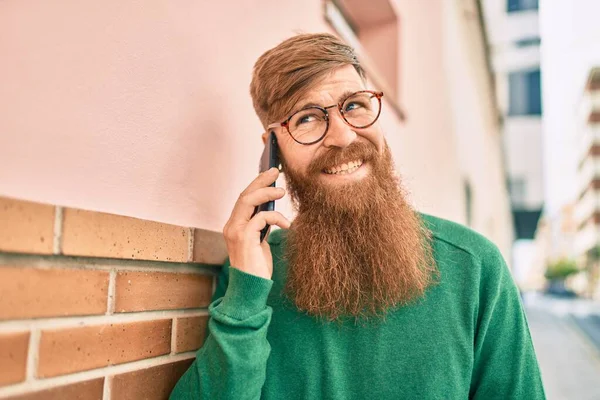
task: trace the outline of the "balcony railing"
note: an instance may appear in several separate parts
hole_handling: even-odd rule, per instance
[[[584,124],[589,122],[590,116],[594,113],[600,112],[600,90],[586,91],[581,101],[580,109],[580,113],[581,119]]]
[[[591,220],[577,233],[574,245],[576,253],[580,255],[585,253],[592,248],[596,246],[600,243],[600,225],[595,223],[595,221]]]
[[[600,210],[600,189],[589,188],[577,203],[575,209],[574,218],[578,226],[586,222],[596,211]]]
[[[595,180],[600,179],[600,157],[596,156],[597,157],[588,157],[583,163],[580,167],[577,179],[578,179],[577,186],[577,193],[583,195],[584,193]]]
[[[593,146],[600,146],[600,124],[586,125],[581,131],[578,149],[577,152],[577,157],[580,165],[586,160],[592,150]]]

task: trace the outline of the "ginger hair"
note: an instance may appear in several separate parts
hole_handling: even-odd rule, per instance
[[[294,106],[306,93],[312,87],[334,70],[345,65],[352,65],[363,80],[365,80],[365,74],[357,58],[354,49],[332,34],[324,33],[317,34],[302,34],[291,37],[263,54],[259,57],[254,66],[250,92],[256,113],[264,127],[271,123],[276,122],[288,117]]]

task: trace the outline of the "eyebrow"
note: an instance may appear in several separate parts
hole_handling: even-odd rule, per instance
[[[300,104],[303,104],[299,107],[295,108],[295,111],[292,112],[292,114],[303,109],[311,107],[327,107],[331,105],[328,105],[324,106],[313,102],[307,102],[303,103]],[[363,90],[361,89],[357,90],[347,90],[342,93],[338,98],[338,102],[334,105],[340,104],[339,103],[342,99],[346,99],[348,97],[352,94],[357,92],[358,91]]]

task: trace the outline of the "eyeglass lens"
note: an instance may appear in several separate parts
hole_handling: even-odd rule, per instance
[[[310,107],[299,111],[290,118],[288,125],[288,130],[295,140],[302,143],[308,143],[313,142],[321,138],[325,133],[328,127],[327,117],[324,110],[318,107]],[[347,123],[356,128],[361,128],[366,127],[373,123],[378,117],[380,110],[380,101],[373,93],[365,92],[353,94],[345,100],[342,106],[342,116]]]

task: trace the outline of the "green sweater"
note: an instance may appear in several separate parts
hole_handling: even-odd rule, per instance
[[[282,259],[287,231],[279,230],[272,232],[269,239],[274,261],[272,281],[242,272],[226,264],[222,270],[213,302],[210,306],[209,334],[196,359],[174,388],[171,399],[427,399],[520,399],[533,400],[545,398],[539,369],[518,290],[497,247],[482,236],[460,225],[434,217],[422,215],[433,234],[434,254],[440,274],[440,282],[428,290],[421,302],[389,312],[385,323],[362,326],[322,323],[290,306],[282,297],[287,265]]]

